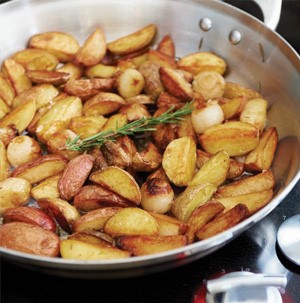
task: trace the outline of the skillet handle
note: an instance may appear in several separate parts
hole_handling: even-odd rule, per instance
[[[279,22],[280,18],[282,2],[282,0],[252,0],[255,2],[259,5],[263,13],[264,18],[264,22],[266,26],[273,30],[275,30]]]

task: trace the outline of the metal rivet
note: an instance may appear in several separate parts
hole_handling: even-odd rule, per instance
[[[242,37],[241,33],[237,30],[232,30],[229,35],[229,39],[232,44],[235,45],[239,44],[241,42],[242,38]]]
[[[199,23],[200,28],[204,31],[209,31],[212,27],[212,22],[209,18],[205,17],[201,19]]]

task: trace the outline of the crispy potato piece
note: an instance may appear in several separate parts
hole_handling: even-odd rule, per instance
[[[235,206],[240,203],[244,204],[248,207],[249,211],[249,215],[253,214],[270,202],[273,196],[273,190],[271,189],[268,189],[256,192],[251,192],[234,196],[226,197],[216,198],[216,201],[222,203],[225,208],[225,212],[229,210]]]
[[[204,183],[210,183],[216,186],[218,186],[225,182],[228,172],[230,165],[230,159],[227,153],[222,150],[214,155],[205,163],[201,167],[194,176],[192,180],[189,182],[188,186],[193,186],[198,185]]]
[[[159,229],[158,234],[161,236],[172,236],[181,235],[185,234],[185,233],[187,229],[187,225],[183,222],[179,220],[168,215],[156,213],[148,211],[148,213],[154,217],[157,221],[159,226]]]
[[[15,96],[15,92],[8,79],[4,74],[3,72],[0,72],[0,98],[9,106],[11,106],[14,98]]]
[[[82,103],[80,98],[73,96],[69,96],[65,98],[56,102],[49,110],[45,112],[39,120],[37,124],[36,131],[37,137],[44,143],[46,143],[52,134],[56,132],[59,128],[60,129],[66,128],[68,124],[73,117],[82,116]]]
[[[177,135],[179,138],[184,137],[190,137],[194,139],[196,143],[197,139],[196,133],[195,131],[192,122],[191,115],[187,115],[183,117],[182,116],[183,120],[179,122],[181,123],[178,126],[177,124],[176,131]]]
[[[132,235],[158,235],[159,228],[156,219],[145,211],[139,208],[127,207],[129,208],[124,208],[120,210],[107,220],[104,227],[104,232],[111,236]]]
[[[45,83],[47,84],[58,85],[56,86],[61,85],[65,83],[70,79],[71,75],[68,73],[60,71],[56,71],[36,70],[32,70],[26,72],[27,77],[34,83],[41,84]]]
[[[114,93],[106,92],[101,92],[86,101],[83,106],[83,114],[87,116],[107,115],[112,113],[118,110],[125,104],[125,100],[120,96]]]
[[[86,100],[92,97],[97,94],[101,91],[112,91],[114,86],[115,78],[110,78],[104,79],[98,78],[94,78],[92,79],[88,79],[70,80],[65,84],[64,89],[64,90],[67,94],[76,96],[84,100]]]
[[[71,119],[69,127],[71,131],[75,133],[80,136],[80,139],[84,139],[92,136],[95,135],[100,132],[102,127],[103,127],[107,120],[108,119],[102,116],[103,115],[91,116],[87,115],[85,116],[75,117]]]
[[[15,108],[8,114],[1,119],[0,120],[0,128],[2,128],[13,124],[21,134],[24,130],[25,130],[32,120],[35,114],[36,110],[36,104],[34,100],[29,100],[21,104]]]
[[[97,244],[93,244],[84,242],[80,240],[72,239],[66,239],[61,241],[60,248],[60,253],[63,259],[86,260],[103,260],[107,259],[126,258],[130,257],[130,253],[126,251],[121,250],[114,247],[103,247]]]
[[[166,92],[161,92],[159,95],[158,100],[157,98],[157,103],[156,103],[158,108],[168,108],[172,107],[176,108],[176,109],[181,107],[183,103],[177,98],[171,95],[170,93]]]
[[[259,129],[262,132],[266,125],[267,115],[267,108],[268,102],[264,99],[259,98],[261,99],[252,99],[248,101],[247,102],[244,107],[240,115],[240,121],[249,123],[253,125]]]
[[[156,50],[171,57],[175,57],[175,45],[173,40],[171,36],[169,35],[165,35],[161,40],[158,45]]]
[[[4,225],[0,227],[0,240],[1,246],[7,248],[27,253],[51,257],[58,257],[59,253],[60,240],[56,234],[39,226],[34,225],[22,222],[11,222]]]
[[[156,50],[151,49],[148,51],[148,55],[147,59],[148,61],[157,63],[161,66],[163,66],[169,68],[175,69],[177,68],[177,64],[174,58],[175,57],[170,57],[170,56]]]
[[[74,37],[69,34],[55,31],[50,31],[52,32],[48,32],[37,34],[32,36],[29,42],[29,47],[39,49],[46,50],[54,55],[62,62],[67,62],[72,60],[79,49],[79,45],[77,41]]]
[[[29,78],[26,76],[25,69],[23,66],[12,59],[6,59],[3,63],[2,70],[4,73],[8,78],[11,84],[15,91],[16,95],[17,95],[23,91],[27,90],[27,89],[31,88],[32,84]]]
[[[239,84],[230,82],[226,82],[223,96],[226,98],[233,99],[233,98],[242,97],[246,97],[248,100],[253,99],[262,98],[262,96],[255,90],[250,89],[243,86]]]
[[[76,65],[71,62],[68,62],[61,67],[57,69],[57,71],[66,73],[70,74],[70,80],[78,80],[82,77],[83,73],[83,68],[80,66]]]
[[[131,53],[141,49],[150,44],[154,37],[156,32],[156,27],[153,23],[135,32],[108,43],[107,46],[108,50],[112,53],[118,55],[123,55]]]
[[[118,71],[119,70],[117,66],[109,65],[105,65],[101,63],[94,65],[89,67],[85,69],[84,73],[86,77],[91,78],[111,78],[115,76]]]
[[[119,114],[115,114],[111,116],[110,116],[104,125],[101,129],[101,131],[116,130],[116,129],[121,127],[127,124],[128,122],[127,115],[123,113],[117,113]]]
[[[9,125],[4,127],[1,127],[0,130],[0,139],[4,144],[5,147],[7,147],[11,140],[17,136],[18,135],[18,131],[14,125],[12,124]]]
[[[245,159],[245,167],[247,171],[259,171],[268,170],[271,166],[275,153],[278,141],[278,135],[277,131],[275,127],[271,127],[263,133],[256,148],[247,155]]]
[[[80,216],[80,214],[78,210],[72,205],[66,201],[58,198],[46,197],[48,198],[43,198],[39,200],[37,200],[37,204],[38,204],[40,208],[56,220],[60,227],[68,233],[71,233],[73,224]]]
[[[137,183],[133,177],[129,173],[122,169],[118,167],[114,166],[109,167],[104,169],[100,171],[93,172],[90,176],[90,180],[95,183],[109,190],[110,190],[124,198],[137,204],[139,204],[141,200],[141,196],[140,189]]]
[[[150,118],[151,116],[147,108],[144,104],[134,103],[133,104],[129,104],[122,106],[120,110],[119,109],[119,113],[125,113],[129,122],[140,119],[145,118]]]
[[[145,80],[144,89],[146,93],[146,94],[151,96],[151,98],[156,100],[159,96],[164,90],[164,88],[160,80],[159,72],[160,64],[156,62],[149,61],[147,60],[138,67],[138,69],[141,73],[143,76]]]
[[[269,170],[268,170],[253,176],[248,176],[228,184],[219,187],[214,197],[216,198],[231,197],[249,193],[258,192],[273,189],[274,185],[275,185],[275,181],[273,173]]]
[[[94,162],[94,166],[93,167],[92,172],[99,170],[101,170],[108,167],[108,165],[103,154],[99,148],[96,147],[90,150],[89,149],[89,154],[93,156],[95,160]]]
[[[223,111],[225,120],[227,120],[239,117],[239,116],[247,101],[247,98],[243,96],[239,96],[241,97],[237,97],[230,99],[222,98],[218,99],[219,101],[219,103]]]
[[[162,165],[167,175],[171,182],[178,186],[186,186],[190,182],[194,175],[196,166],[196,143],[192,138],[188,137],[181,137],[183,138],[176,139],[169,143],[163,155]],[[178,159],[182,159],[179,162]]]
[[[37,185],[32,188],[30,194],[35,200],[39,200],[45,198],[59,198],[60,196],[58,188],[58,183],[62,175],[62,172],[58,174],[45,179]]]
[[[16,137],[11,141],[7,147],[7,158],[9,162],[12,166],[16,167],[22,164],[27,163],[41,156],[42,155],[42,151],[40,146],[38,142],[32,138],[28,136],[24,135],[25,136],[20,136]]]
[[[141,72],[140,72],[136,69],[132,68],[128,68],[118,75],[116,83],[116,87],[120,95],[124,98],[128,98],[133,97],[139,95],[142,91],[144,87],[145,81],[143,76]]]
[[[31,186],[29,182],[24,179],[20,178],[16,178],[10,177],[0,182],[0,214],[1,214],[7,209],[18,206],[25,205],[29,201],[30,195]]]
[[[190,186],[185,189],[174,201],[171,208],[171,212],[175,217],[184,222],[187,222],[194,210],[198,208],[198,207],[211,199],[213,195],[217,190],[217,187],[211,184],[207,183],[206,184],[202,184],[195,186]]]
[[[79,155],[80,155],[80,151],[75,151],[66,149],[65,146],[67,142],[68,139],[71,140],[75,139],[78,135],[71,130],[69,129],[63,129],[50,135],[46,143],[48,152],[53,154],[57,154],[62,156],[69,160],[73,159],[74,158]]]
[[[28,163],[23,164],[17,167],[11,174],[12,177],[22,178],[33,184],[37,183],[47,178],[55,175],[64,170],[64,169],[67,164],[67,160],[63,157],[59,155],[52,154],[48,154],[39,157]]]
[[[12,58],[17,62],[25,67],[26,70],[45,70],[50,71],[55,69],[59,62],[56,56],[44,50],[40,49],[27,48],[17,52],[13,54]]]
[[[187,223],[187,231],[188,243],[193,243],[194,241],[196,232],[206,225],[209,222],[217,215],[222,212],[225,208],[221,203],[214,201],[210,201],[203,204],[196,209],[192,214],[189,219]]]
[[[2,181],[9,177],[10,175],[10,164],[7,157],[7,151],[3,142],[0,139],[0,181]]]
[[[58,89],[53,86],[54,85],[48,84],[41,84],[39,85],[33,86],[33,87],[25,91],[24,91],[14,98],[13,102],[13,106],[14,108],[23,103],[24,103],[29,100],[34,100],[36,103],[36,109],[38,110],[52,102],[52,101],[59,93]]]
[[[70,201],[79,191],[88,177],[93,167],[94,159],[91,155],[86,154],[82,154],[70,160],[65,168],[61,177],[58,183],[58,186],[61,198],[65,200]]]
[[[87,185],[82,187],[78,193],[74,198],[73,205],[78,209],[83,212],[88,212],[96,209],[108,207],[123,207],[134,206],[134,203],[131,202],[104,188],[100,186],[94,185]]]
[[[107,220],[113,216],[115,214],[123,208],[117,207],[104,207],[106,208],[102,208],[91,211],[78,218],[74,223],[73,225],[73,229],[75,232],[89,230],[102,230]]]
[[[200,230],[196,232],[196,236],[199,240],[203,240],[209,238],[218,234],[234,226],[248,217],[249,213],[247,206],[243,204],[237,204],[237,205],[228,211],[222,214],[211,221],[205,225]]]
[[[113,240],[114,239],[109,236],[101,232],[88,230],[90,231],[78,232],[76,232],[70,235],[69,235],[68,239],[79,240],[86,243],[94,244],[98,245],[102,247],[112,247]]]
[[[148,175],[147,180],[151,179],[156,178],[162,179],[169,183],[170,183],[170,181],[166,174],[164,169],[162,168],[164,167],[159,167],[157,170],[152,173]]]
[[[171,68],[165,67],[160,67],[159,70],[160,79],[165,89],[172,95],[184,102],[187,102],[192,100],[193,99],[192,94],[192,88],[191,84],[186,81],[183,76],[182,76],[175,70]]]
[[[198,74],[201,72],[206,71],[215,71],[222,75],[225,73],[226,69],[226,62],[220,57],[210,52],[196,52],[183,57],[177,62],[178,68],[189,72],[196,76]]]
[[[253,150],[257,146],[259,139],[259,129],[252,125],[248,123],[236,121],[233,121],[222,124],[217,124],[210,127],[202,134],[199,137],[199,141],[204,150],[209,153],[214,154],[219,151],[223,150],[227,152],[229,156],[239,156],[244,155]]]
[[[2,98],[0,96],[0,119],[2,118],[10,112],[10,108]]]
[[[139,256],[153,254],[162,252],[178,248],[186,245],[187,243],[186,237],[184,235],[170,236],[160,236],[138,235],[126,235],[117,238],[117,246],[132,253],[135,256]]]
[[[45,229],[55,233],[56,231],[56,224],[53,218],[48,215],[40,209],[35,207],[23,206],[20,206],[8,209],[3,213],[3,217],[4,223],[13,222],[22,222],[31,224],[39,226]]]
[[[97,27],[94,31],[87,39],[77,52],[76,55],[74,59],[75,63],[80,64],[80,63],[86,66],[92,66],[98,63],[104,58],[106,51],[106,40],[105,35],[102,29]]]
[[[140,172],[138,171],[150,172],[156,169],[161,166],[162,160],[162,156],[159,152],[155,145],[153,143],[149,143],[145,149],[139,152],[137,152],[133,155],[132,162],[132,168],[136,171]]]
[[[162,153],[166,148],[167,148],[168,144],[172,142],[173,140],[177,139],[176,129],[174,129],[173,125],[169,124],[160,124],[156,126],[156,131],[152,132],[153,140],[155,144]]]

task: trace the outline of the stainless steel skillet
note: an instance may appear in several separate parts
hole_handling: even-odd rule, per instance
[[[52,30],[70,31],[81,43],[97,25],[103,28],[109,40],[125,35],[149,23],[156,23],[159,29],[158,40],[165,34],[170,33],[175,41],[178,57],[199,50],[212,50],[225,59],[230,67],[226,79],[244,84],[255,89],[261,87],[261,93],[270,103],[268,125],[278,127],[280,142],[273,168],[276,178],[276,196],[265,208],[233,228],[210,239],[175,250],[150,256],[110,261],[91,261],[87,262],[39,257],[1,248],[0,252],[2,257],[29,268],[60,276],[90,278],[115,278],[136,276],[164,270],[191,262],[219,249],[238,235],[263,218],[281,202],[300,178],[299,164],[300,112],[300,59],[294,50],[278,35],[261,22],[233,7],[217,1],[207,0],[142,0],[112,0],[108,1],[94,0],[31,0],[27,1],[13,1],[0,6],[0,62],[15,51],[25,47],[29,37],[35,33]],[[268,25],[274,28],[278,14],[267,16]]]

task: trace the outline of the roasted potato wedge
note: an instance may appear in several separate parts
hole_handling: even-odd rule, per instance
[[[158,253],[178,248],[186,245],[187,243],[186,237],[184,235],[170,236],[160,236],[138,235],[126,235],[117,238],[117,246],[124,250],[127,250],[135,256],[140,256]]]
[[[71,77],[72,76],[68,73],[60,71],[51,71],[41,70],[43,71],[38,70],[34,70],[32,71],[27,71],[26,74],[29,79],[34,83],[39,84],[44,84],[44,83],[48,84],[57,85],[55,86],[61,85],[67,82]]]
[[[156,50],[150,49],[148,52],[147,60],[151,62],[153,62],[159,64],[159,66],[163,66],[169,68],[175,69],[177,68],[177,64],[174,58],[168,55]]]
[[[109,65],[105,65],[100,63],[86,68],[84,73],[86,77],[91,78],[111,78],[115,76],[118,71],[119,70],[117,66]]]
[[[0,139],[0,182],[4,180],[10,176],[10,164],[7,157],[7,151],[3,142]]]
[[[175,44],[171,36],[169,35],[165,35],[161,40],[158,45],[156,50],[171,57],[175,57]]]
[[[226,98],[232,99],[234,98],[241,97],[245,97],[249,100],[251,99],[262,98],[262,96],[256,91],[252,89],[248,88],[247,88],[239,84],[230,82],[226,82],[223,96]]]
[[[3,72],[0,72],[0,98],[9,106],[11,106],[13,102],[13,100],[15,96],[15,92],[9,80],[4,74]]]
[[[133,177],[129,173],[122,169],[115,166],[111,166],[107,168],[100,171],[95,172],[90,175],[90,180],[95,183],[109,190],[134,203],[139,204],[141,200],[141,195],[139,186]]]
[[[3,143],[6,148],[11,141],[13,139],[18,135],[18,131],[14,125],[12,124],[9,125],[4,127],[2,127],[0,129],[0,139]]]
[[[60,240],[56,234],[39,226],[26,223],[22,222],[13,222],[2,225],[0,228],[0,245],[3,247],[15,250],[22,252],[50,257],[59,257],[59,252]]]

